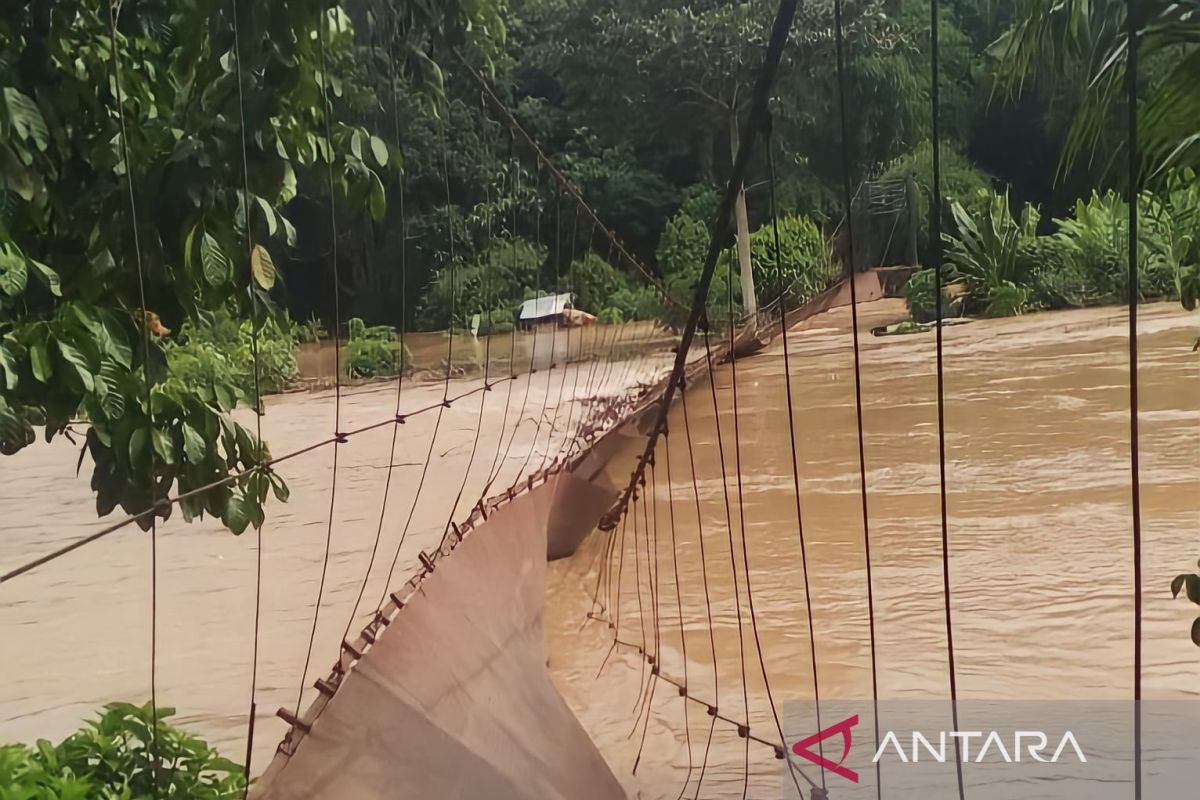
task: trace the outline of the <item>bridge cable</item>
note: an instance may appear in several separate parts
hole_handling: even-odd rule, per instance
[[[394,415],[399,419],[404,385],[403,377],[406,366],[405,331],[407,326],[406,311],[407,226],[405,200],[405,176],[402,171],[397,180],[400,219],[399,223],[401,244],[399,260],[400,272],[400,313],[398,365],[395,392]],[[390,488],[394,471],[397,439],[400,425],[392,425],[392,435],[376,533],[365,573],[342,636],[344,642],[347,638],[363,598],[377,557],[390,496]],[[392,90],[393,132],[396,150],[402,155],[403,151],[394,52],[394,40],[399,34],[398,26],[393,22],[393,35],[388,45],[388,66],[389,84]]]
[[[487,310],[489,333],[485,338],[483,382],[484,390],[481,395],[479,412],[477,416],[473,442],[460,485],[449,513],[449,517],[443,531],[443,542],[454,527],[454,518],[468,482],[476,458],[481,437],[488,393],[491,391],[490,375],[491,357],[491,317],[492,309]],[[488,304],[494,278],[492,266],[493,222],[490,200],[490,186],[485,192],[485,202],[487,206],[485,226],[487,246],[483,266],[482,286],[483,296]]]
[[[740,423],[737,366],[738,357],[735,353],[732,278],[732,272],[727,285],[727,298],[731,341],[730,345],[731,401],[733,415],[734,457],[742,558],[749,613],[754,643],[760,667],[764,688],[781,743],[786,743],[783,726],[774,697],[765,661],[753,598],[753,585],[749,557],[742,462],[740,443]],[[787,759],[788,772],[795,786],[798,796],[803,794],[790,759]],[[749,738],[746,745],[748,775]],[[769,134],[764,137],[766,145],[770,147]],[[777,261],[777,271],[781,272],[782,262]],[[783,304],[781,294],[777,301],[782,308]],[[747,727],[750,721],[747,710]],[[758,325],[756,319],[750,324]]]
[[[648,586],[651,602],[651,631],[654,647],[654,654],[645,661],[649,661],[651,667],[648,685],[650,690],[647,696],[648,700],[642,703],[638,713],[635,718],[632,734],[636,729],[644,709],[648,726],[657,670],[661,669],[660,648],[660,631],[658,606],[657,547],[657,506],[653,515],[648,511],[655,494],[655,486],[653,481],[654,465],[652,460],[650,469],[651,481],[648,486],[643,475],[643,524],[647,550],[647,570]],[[651,521],[653,517],[655,528],[653,537],[651,531]]]
[[[109,23],[112,46],[113,85],[116,93],[115,102],[121,137],[121,155],[124,162],[141,313],[143,363],[147,424],[150,434],[154,433],[154,419],[152,399],[152,382],[149,369],[151,348],[150,339],[149,312],[146,301],[145,270],[138,224],[138,215],[125,109],[121,64],[121,41],[117,25],[120,4],[109,4]],[[150,527],[150,581],[151,585],[150,632],[150,684],[152,725],[149,744],[152,756],[151,769],[151,782],[154,798],[159,797],[157,768],[160,760],[157,695],[157,550],[156,477],[156,461],[154,448],[149,446],[148,475],[151,504]]]
[[[256,714],[256,700],[260,639],[262,591],[262,518],[255,523],[255,595],[252,656],[244,779],[243,800],[249,795]],[[238,19],[238,0],[230,0],[239,118],[239,138],[242,165],[244,226],[246,232],[248,265],[255,248],[250,212],[249,171],[240,31]],[[257,297],[254,291],[254,278],[251,273],[248,283],[252,314],[251,351],[254,369],[255,415],[257,458],[264,452],[262,428],[263,405],[262,401],[259,329],[257,317]]]
[[[566,324],[556,313],[555,324],[564,330],[564,351],[559,390],[551,418],[551,437],[558,428],[559,419],[561,414],[566,384],[570,370],[570,362],[571,324]],[[570,284],[577,248],[579,220],[579,211],[576,207],[572,228],[567,280]],[[559,456],[565,448],[572,408],[570,398],[566,402],[568,412],[566,426],[562,431],[561,441],[551,463],[556,462]],[[562,253],[560,244],[558,264],[556,266],[556,284],[559,295],[571,293],[562,291],[561,260]],[[548,437],[542,468],[544,471],[551,454],[551,438]],[[564,316],[567,309],[564,303]]]
[[[447,102],[446,116],[439,126],[439,141],[441,146],[443,183],[446,199],[448,254],[448,267],[450,271],[450,319],[447,339],[446,366],[443,381],[443,401],[437,407],[437,413],[419,479],[385,580],[382,587],[375,614],[377,621],[386,601],[403,546],[411,527],[419,501],[428,478],[434,450],[446,409],[452,407],[452,402],[449,398],[449,389],[453,364],[453,318],[456,311],[456,300],[455,281],[457,270],[455,264],[454,232],[449,173],[449,155],[446,143],[445,128],[450,119],[450,108]],[[404,418],[397,417],[397,423]]]
[[[335,403],[334,436],[327,529],[321,574],[301,681],[298,690],[294,714],[298,719],[311,658],[326,581],[331,550],[333,525],[336,501],[338,457],[342,439],[341,426],[341,343],[340,284],[338,264],[338,235],[336,213],[336,198],[333,168],[333,141],[331,131],[332,106],[328,96],[327,81],[322,81],[320,89],[325,137],[330,146],[326,157],[330,212],[331,258],[334,312],[335,378]],[[318,45],[319,61],[322,74],[327,74],[326,29],[329,20],[326,16],[318,26]]]
[[[808,558],[803,519],[794,402],[791,379],[791,368],[786,306],[782,300],[784,293],[782,270],[782,251],[777,202],[777,178],[772,136],[772,128],[768,126],[766,137],[767,160],[770,184],[770,204],[777,271],[777,289],[780,300],[778,307],[779,313],[790,448],[797,528],[800,550],[807,622],[817,731],[824,730],[821,722],[819,677],[815,641],[815,630],[812,599],[808,567]],[[822,790],[826,790],[826,772],[823,766],[820,772]],[[823,758],[823,739],[818,743],[818,755]]]
[[[516,349],[516,336],[517,326],[515,320],[511,330],[509,362],[508,370],[510,378],[507,388],[506,399],[497,444],[492,463],[488,471],[488,479],[481,493],[481,497],[486,499],[503,466],[507,459],[509,450],[504,447],[504,437],[508,422],[516,373],[514,364]],[[515,154],[515,139],[510,130],[509,135],[508,162],[510,167],[515,167],[511,192],[511,219],[508,240],[510,250],[512,274],[517,275],[519,269],[517,239],[517,208],[519,201],[520,179],[520,165]],[[509,440],[509,449],[524,412],[524,402],[517,418],[517,423]],[[528,381],[525,396],[527,401],[528,395]],[[501,459],[502,449],[504,454]]]
[[[942,203],[940,146],[941,142],[940,109],[939,0],[930,0],[931,24],[932,192],[932,204],[930,220],[930,241],[934,259],[936,307],[936,397],[939,467],[939,488],[945,621],[947,644],[948,668],[953,730],[958,730],[958,692],[953,637],[946,462],[944,383],[943,250],[941,227]],[[958,794],[961,800],[965,797],[960,737],[954,737]]]
[[[1130,453],[1134,602],[1134,736],[1135,800],[1141,800],[1143,792],[1142,741],[1142,707],[1143,627],[1141,494],[1140,487],[1139,380],[1138,313],[1139,289],[1139,204],[1141,192],[1141,173],[1138,149],[1139,120],[1138,113],[1139,28],[1141,17],[1136,0],[1127,0],[1128,62],[1126,66],[1125,87],[1127,95],[1128,133],[1128,204],[1129,208],[1128,233],[1128,307],[1130,422]]]
[[[652,504],[654,509],[650,515],[653,521],[653,533],[651,539],[654,555],[654,572],[651,583],[654,607],[654,629],[655,655],[650,678],[650,690],[646,704],[642,734],[632,773],[636,775],[644,750],[650,719],[653,713],[653,697],[658,684],[658,675],[662,667],[659,611],[658,607],[659,585],[657,518],[657,486],[655,476],[655,466],[652,462],[650,472],[649,500],[643,504],[643,509]]]
[[[634,495],[633,505],[630,513],[633,523],[633,539],[634,559],[635,589],[638,606],[638,612],[642,652],[648,652],[648,642],[646,633],[645,616],[642,591],[638,521],[637,506],[639,501],[644,502],[644,482],[641,490]],[[641,660],[642,672],[639,685],[645,681],[645,659]],[[640,702],[642,694],[640,690],[635,709]]]
[[[725,511],[733,593],[735,603],[742,688],[743,708],[747,729],[749,725],[749,708],[744,637],[739,583],[737,576],[735,550],[733,538],[733,517],[728,484],[727,469],[722,430],[720,419],[721,414],[717,397],[714,369],[708,331],[704,335],[706,361],[710,378],[709,382]],[[742,799],[746,800],[749,780],[749,742],[747,738]],[[731,271],[726,281],[728,291],[731,297],[733,276]],[[733,318],[731,313],[729,325],[733,326]],[[733,341],[731,337],[730,347],[732,356]]]
[[[317,441],[282,455],[272,457],[256,465],[227,475],[198,487],[161,498],[158,502],[137,513],[129,516],[0,574],[0,585],[15,579],[84,547],[148,518],[157,511],[243,480],[255,474],[269,470],[281,464],[355,437],[390,425],[401,424],[430,412],[437,411],[481,392],[484,388],[480,386],[451,397],[445,402],[440,401],[401,415],[399,419],[391,417]],[[511,379],[506,377],[495,382],[500,383]]]
[[[855,259],[853,217],[853,194],[851,186],[851,163],[847,104],[844,29],[842,16],[843,0],[834,0],[836,65],[838,86],[843,199],[845,204],[846,235],[854,369],[854,382],[858,462],[860,478],[860,494],[868,607],[873,714],[875,745],[878,751],[880,739],[879,701],[876,628],[866,460],[862,387],[862,364],[859,325],[857,286],[857,265]],[[877,799],[882,800],[881,761],[875,760]]]
[[[687,387],[683,386],[680,393],[680,397],[688,455],[697,524],[697,537],[710,647],[710,652],[713,668],[714,706],[710,715],[712,719],[696,788],[696,797],[698,798],[707,767],[716,721],[716,710],[720,704],[718,659],[716,649],[711,597],[708,576],[702,509],[699,493],[694,444],[691,430],[687,399]],[[713,379],[710,373],[708,380]]]
[[[539,424],[543,421],[547,423],[547,432],[546,443],[539,466],[534,474],[543,472],[547,465],[554,433],[554,415],[557,410],[557,402],[552,409],[548,402],[552,389],[553,374],[557,366],[557,342],[559,327],[558,315],[554,314],[552,318],[550,349],[550,364],[547,372],[546,389]],[[551,309],[557,309],[558,297],[561,292],[561,281],[560,272],[562,249],[561,243],[562,231],[562,192],[555,193],[555,214],[554,233],[555,241],[553,261],[554,267],[554,284]]]
[[[580,408],[580,418],[576,423],[576,427],[572,426],[575,404],[583,405],[579,393],[580,376],[585,372],[584,355],[586,332],[590,325],[585,325],[581,317],[579,321],[579,332],[572,393],[568,396],[568,413],[563,435],[570,438],[564,442],[565,447],[559,452],[562,457],[568,457],[574,449],[577,438],[577,426],[582,425],[585,408]],[[571,294],[578,297],[576,260],[574,254],[576,244],[573,240],[572,249],[573,256],[569,269],[569,281]],[[591,253],[592,242],[594,238],[596,224],[593,220],[588,235],[588,242],[583,256],[585,260]],[[568,347],[567,362],[570,366],[570,352]]]
[[[545,393],[542,399],[541,409],[534,421],[535,429],[530,446],[520,468],[514,478],[511,488],[515,488],[529,468],[537,446],[545,416],[550,387],[551,376],[548,372]],[[538,372],[536,357],[538,336],[538,324],[535,316],[531,326],[533,340],[530,371],[528,381],[532,384],[534,375]],[[539,263],[535,275],[535,312],[539,310],[542,294],[543,264]],[[537,212],[535,218],[535,241],[540,247],[542,239],[542,221],[544,210],[540,196],[537,202]],[[538,186],[540,191],[541,163],[538,167]],[[554,355],[552,345],[550,358],[552,363]],[[535,399],[534,407],[538,406]]]
[[[674,486],[671,467],[670,436],[668,430],[663,437],[664,458],[668,495],[668,504],[670,543],[682,657],[684,687],[689,684],[687,643],[681,591],[674,505]],[[683,697],[683,718],[688,757],[688,772],[679,795],[679,800],[683,797],[695,769],[687,698]]]
[[[613,343],[609,341],[610,328],[615,333],[618,325],[600,323],[601,334],[593,337],[593,343],[596,347],[589,360],[588,376],[585,382],[585,397],[593,401],[599,392],[600,387],[596,382],[600,368],[600,361],[605,358],[605,344],[608,343],[608,357],[611,357]],[[604,259],[606,264],[610,263],[613,253],[613,246],[610,241],[608,256]],[[591,415],[595,415],[595,403],[590,407]],[[593,227],[591,239],[594,240],[595,232]],[[579,449],[583,449],[582,443]]]

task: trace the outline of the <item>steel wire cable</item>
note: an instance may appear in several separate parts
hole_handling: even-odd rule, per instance
[[[341,443],[344,439],[341,433],[341,380],[340,287],[338,257],[338,236],[331,127],[332,107],[328,96],[327,81],[321,81],[320,92],[325,138],[330,144],[326,160],[330,210],[331,256],[334,312],[335,378],[334,395],[335,399],[334,436],[330,486],[330,499],[325,546],[317,595],[314,607],[313,619],[300,683],[297,693],[294,715],[298,718],[310,665],[325,587],[331,550],[334,515],[336,506],[338,458]],[[327,19],[318,24],[318,54],[322,73],[327,75],[326,26]]]

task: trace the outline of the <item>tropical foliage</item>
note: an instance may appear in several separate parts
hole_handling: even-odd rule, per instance
[[[271,340],[268,322],[283,291],[276,262],[299,243],[291,209],[298,200],[337,208],[338,216],[381,217],[386,211],[385,176],[399,164],[391,144],[352,120],[379,100],[345,79],[365,67],[350,17],[339,5],[319,0],[275,4],[218,2],[110,4],[73,1],[11,5],[0,19],[0,294],[0,452],[11,454],[33,442],[38,427],[48,440],[84,421],[98,511],[169,514],[172,506],[155,502],[173,489],[182,492],[255,467],[268,457],[267,448],[227,414],[248,395],[244,374],[201,379],[203,315],[226,310]],[[439,91],[443,75],[429,55],[431,47],[484,42],[503,33],[496,4],[485,2],[405,2],[394,10],[406,20],[402,36],[393,27],[386,51],[399,66],[391,73],[429,96]],[[256,472],[180,504],[185,517],[212,513],[236,531],[261,518],[270,479]]]
[[[1053,219],[1054,231],[1042,234],[1040,211],[1027,203],[1015,218],[1008,195],[984,191],[978,201],[985,211],[973,214],[957,201],[951,204],[955,227],[944,235],[946,247],[946,283],[961,282],[967,291],[963,307],[969,314],[1010,315],[1037,308],[1054,308],[1125,302],[1129,295],[1129,207],[1121,195],[1113,191],[1097,192],[1077,202],[1071,216]],[[1195,220],[1200,219],[1200,188],[1191,170],[1179,170],[1167,177],[1160,192],[1143,191],[1138,202],[1139,259],[1137,267],[1137,295],[1142,301],[1174,296],[1193,309],[1197,300],[1197,276],[1200,272],[1200,241]],[[919,272],[910,281],[908,298],[915,319],[932,319],[932,271]]]
[[[245,787],[244,768],[222,757],[204,741],[166,723],[175,710],[115,703],[106,706],[99,717],[58,745],[40,739],[33,748],[18,745],[0,746],[0,797],[24,800],[84,800],[88,798],[124,798],[128,800],[155,800],[166,796],[196,800],[241,800]]]
[[[1136,31],[1142,74],[1152,78],[1138,83],[1139,161],[1143,175],[1154,181],[1175,167],[1200,167],[1200,3],[1195,0],[1147,0],[1136,5],[1138,16],[1130,23],[1126,0],[1023,0],[1017,11],[1017,22],[993,48],[1000,60],[998,79],[1011,92],[1020,93],[1030,81],[1060,80],[1064,75],[1081,77],[1084,87],[1064,150],[1063,168],[1068,169],[1078,160],[1105,159],[1104,166],[1114,170],[1126,145],[1123,136],[1114,134],[1113,120],[1127,104],[1130,28]]]

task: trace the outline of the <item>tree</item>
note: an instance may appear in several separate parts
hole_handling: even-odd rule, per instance
[[[38,426],[47,440],[82,426],[100,516],[116,509],[170,515],[163,497],[240,475],[228,484],[180,502],[185,519],[210,512],[237,533],[261,521],[267,492],[286,499],[286,487],[275,475],[255,469],[269,457],[265,445],[229,417],[237,392],[221,381],[196,385],[168,379],[164,346],[172,333],[204,312],[227,308],[262,325],[279,293],[274,260],[296,242],[286,207],[304,187],[322,191],[347,214],[381,216],[387,203],[380,172],[398,165],[384,137],[344,121],[380,100],[343,82],[355,67],[354,27],[339,4],[325,0],[295,0],[286,4],[159,0],[98,10],[98,3],[21,3],[0,20],[0,48],[20,55],[0,63],[0,451],[8,455],[32,443]],[[396,73],[436,91],[442,74],[427,52],[430,46],[501,34],[495,3],[403,1],[370,6],[405,23],[389,49],[401,64]]]
[[[1065,0],[1055,3],[1025,0],[1015,15],[1016,23],[992,48],[1000,59],[998,74],[1002,86],[1017,94],[1039,76],[1081,76],[1080,99],[1063,155],[1064,170],[1077,162],[1093,160],[1100,151],[1113,154],[1104,167],[1113,170],[1126,143],[1123,136],[1112,136],[1114,118],[1126,101],[1126,73],[1129,61],[1128,4],[1122,0]],[[1140,65],[1138,122],[1141,171],[1151,181],[1163,179],[1172,168],[1200,166],[1200,24],[1200,0],[1147,0],[1138,4],[1140,15],[1132,25],[1137,31]]]
[[[774,4],[766,0],[720,3],[661,4],[627,0],[600,14],[577,2],[559,5],[557,33],[530,58],[577,93],[574,102],[601,109],[627,127],[625,135],[643,141],[667,140],[669,148],[694,150],[709,181],[718,183],[719,171],[731,166],[737,151],[739,133],[762,57]],[[834,46],[832,3],[804,3],[780,72],[782,84],[811,78],[813,71],[829,70]],[[893,29],[880,11],[881,2],[851,3],[846,15],[846,34],[850,39],[866,38],[885,46]],[[756,306],[751,259],[750,222],[744,190],[734,209],[744,309],[751,312]],[[613,115],[612,108],[622,108],[623,114]]]

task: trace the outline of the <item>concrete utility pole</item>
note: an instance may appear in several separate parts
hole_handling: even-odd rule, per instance
[[[735,207],[736,237],[742,293],[743,308],[748,316],[756,313],[757,305],[752,266],[751,247],[745,187],[740,185]],[[738,120],[736,107],[730,111],[730,137],[732,158],[736,159],[740,143],[739,139]]]

